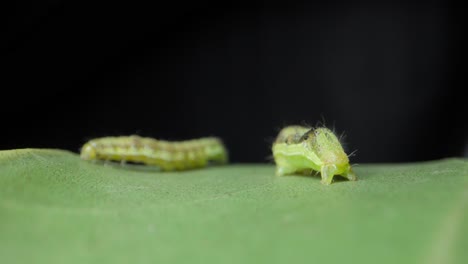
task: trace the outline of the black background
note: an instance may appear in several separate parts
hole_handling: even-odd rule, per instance
[[[280,128],[287,124],[305,123],[313,125],[324,119],[327,125],[347,134],[345,142],[348,151],[358,150],[352,162],[397,162],[427,160],[463,155],[467,132],[466,98],[462,94],[466,87],[461,78],[461,43],[463,10],[449,2],[439,1],[413,3],[385,2],[309,2],[285,1],[279,4],[250,1],[229,4],[225,2],[157,3],[143,5],[131,2],[104,4],[88,3],[70,4],[66,1],[34,1],[3,9],[8,13],[7,29],[4,34],[2,92],[0,110],[2,114],[0,149],[34,147],[67,149],[76,152],[87,139],[103,136],[135,134],[171,140],[177,140],[214,135],[224,139],[234,162],[267,162],[271,142]]]

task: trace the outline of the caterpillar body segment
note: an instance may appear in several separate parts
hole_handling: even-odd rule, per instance
[[[84,160],[101,160],[126,161],[140,163],[157,166],[166,171],[181,170],[185,170],[204,167],[211,163],[223,164],[228,162],[228,154],[224,145],[220,139],[215,137],[209,137],[197,139],[175,142],[160,140],[132,135],[134,136],[108,137],[98,138],[89,141],[83,145],[80,156]]]

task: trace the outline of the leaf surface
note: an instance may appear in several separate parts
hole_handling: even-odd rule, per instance
[[[448,159],[428,162],[400,164],[367,164],[354,167],[359,181],[336,181],[330,186],[321,185],[319,176],[275,176],[273,164],[235,164],[182,172],[163,172],[144,166],[94,163],[82,161],[77,154],[61,150],[21,149],[0,152],[0,263],[7,263],[448,263],[468,263],[468,161],[463,159]]]

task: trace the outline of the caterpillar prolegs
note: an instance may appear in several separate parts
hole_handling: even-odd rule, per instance
[[[166,171],[181,170],[185,170],[204,167],[211,163],[223,164],[228,162],[228,153],[223,143],[219,138],[211,137],[175,142],[160,140],[132,135],[133,136],[106,137],[90,140],[82,146],[80,155],[83,160],[99,160],[126,161],[140,163],[157,166]]]
[[[330,130],[324,127],[314,128],[308,128],[300,126],[290,126],[282,129],[278,135],[272,147],[273,154],[277,167],[276,171],[277,175],[284,175],[307,171],[316,171],[321,173],[322,184],[330,185],[335,175],[340,175],[350,180],[357,180],[356,176],[351,168],[348,157],[336,135]]]

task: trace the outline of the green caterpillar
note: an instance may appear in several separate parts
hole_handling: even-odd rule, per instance
[[[132,136],[110,137],[97,138],[89,141],[82,146],[80,155],[83,160],[100,160],[127,161],[147,164],[160,167],[163,171],[184,170],[205,167],[211,162],[223,164],[228,162],[228,154],[224,145],[220,139],[215,137],[209,137],[198,139],[177,142],[173,142],[142,137],[134,135]]]
[[[276,170],[276,174],[281,176],[289,174],[306,172],[313,170],[321,173],[322,183],[327,185],[331,184],[334,176],[339,175],[343,176],[349,180],[355,181],[357,178],[351,168],[348,157],[344,151],[342,146],[335,134],[330,130],[324,127],[314,128],[308,128],[300,126],[288,126],[281,130],[272,146],[272,150],[275,162],[277,166]]]

